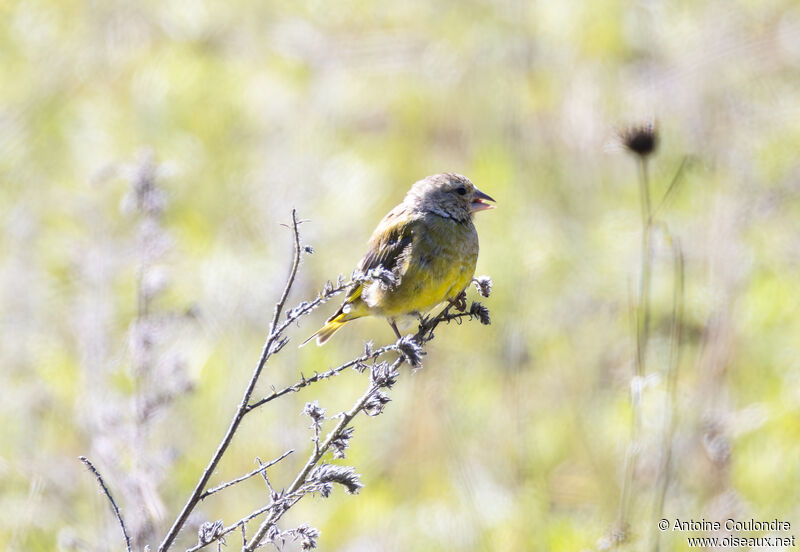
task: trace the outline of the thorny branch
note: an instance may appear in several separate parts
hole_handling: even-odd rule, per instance
[[[126,548],[127,552],[131,552],[130,539],[125,526],[122,516],[118,507],[99,472],[88,458],[84,456],[79,456],[79,459],[86,465],[96,478],[101,488],[108,499],[113,509],[121,528],[126,544]]]
[[[284,334],[290,325],[336,295],[363,281],[380,278],[380,274],[354,272],[348,283],[340,276],[335,285],[329,281],[315,299],[303,302],[287,312],[284,322],[280,321],[297,274],[302,252],[313,252],[308,246],[302,248],[298,228],[303,221],[297,219],[296,212],[292,209],[292,223],[289,227],[293,234],[294,252],[291,268],[282,293],[277,303],[262,352],[229,427],[183,508],[159,548],[159,552],[166,552],[174,542],[192,512],[200,501],[211,495],[260,473],[269,484],[270,502],[228,526],[221,521],[204,523],[200,529],[198,543],[186,552],[194,552],[214,542],[224,543],[224,537],[237,529],[242,530],[242,551],[250,552],[270,542],[277,545],[287,539],[299,540],[303,549],[315,548],[319,531],[307,525],[281,532],[276,525],[285,512],[307,494],[318,493],[325,497],[331,493],[334,483],[344,486],[347,493],[356,494],[361,486],[358,474],[350,467],[320,463],[328,451],[332,449],[334,458],[342,458],[354,431],[349,425],[361,411],[372,417],[380,414],[390,400],[384,389],[390,389],[399,375],[398,368],[404,363],[418,369],[424,355],[423,345],[432,339],[435,328],[441,323],[454,321],[460,324],[465,319],[477,319],[483,324],[490,324],[489,310],[478,302],[473,302],[467,310],[465,293],[436,315],[422,320],[416,334],[405,336],[393,343],[374,349],[371,342],[366,345],[363,355],[308,378],[302,375],[298,382],[252,402],[252,395],[263,369],[270,357],[281,350],[289,340]],[[341,412],[338,423],[320,444],[319,431],[324,418],[324,409],[307,404],[307,412],[315,422],[315,445],[308,459],[289,487],[280,491],[274,490],[266,475],[266,469],[282,460],[293,451],[288,451],[275,460],[258,468],[238,478],[206,490],[210,478],[225,453],[245,415],[271,401],[337,375],[351,367],[360,372],[370,369],[370,382],[366,391],[347,412]],[[248,541],[245,528],[248,522],[264,514],[268,514],[254,536]],[[473,280],[480,296],[488,297],[491,291],[491,281],[487,276]],[[397,358],[390,363],[378,359],[390,353],[397,353]]]

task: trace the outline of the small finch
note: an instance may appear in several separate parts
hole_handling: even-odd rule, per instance
[[[454,301],[472,280],[477,262],[479,248],[478,235],[472,219],[474,213],[493,208],[487,201],[494,201],[491,197],[477,189],[468,178],[458,174],[447,173],[430,176],[415,183],[400,204],[390,211],[379,223],[368,243],[368,251],[359,264],[358,270],[367,275],[367,279],[351,288],[343,304],[306,343],[315,337],[317,345],[322,345],[340,328],[349,321],[370,315],[386,317],[399,339],[396,320],[408,315],[420,316],[445,301]]]

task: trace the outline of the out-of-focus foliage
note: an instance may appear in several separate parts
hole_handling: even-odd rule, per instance
[[[93,457],[143,544],[157,545],[221,437],[256,359],[287,267],[291,244],[284,223],[292,206],[306,219],[302,236],[317,252],[304,258],[294,302],[314,295],[325,280],[353,269],[375,224],[416,179],[435,172],[460,171],[498,200],[498,210],[477,216],[482,248],[478,271],[494,278],[491,326],[441,327],[420,372],[403,374],[383,417],[358,420],[348,458],[366,485],[358,497],[340,494],[299,504],[285,524],[319,526],[324,550],[358,551],[587,550],[603,548],[615,527],[626,448],[629,444],[634,348],[631,315],[639,264],[640,218],[636,163],[617,145],[616,132],[630,122],[657,119],[661,146],[652,161],[654,197],[662,194],[684,155],[691,156],[685,177],[663,215],[686,254],[685,341],[680,364],[672,468],[663,516],[715,520],[731,517],[800,521],[800,343],[800,124],[800,10],[794,0],[666,2],[422,2],[96,1],[26,0],[0,5],[0,387],[0,540],[11,550],[99,550],[121,544],[118,529],[94,481],[75,457]],[[642,550],[655,531],[654,488],[661,456],[672,275],[668,243],[655,243],[652,338],[643,406],[643,447],[636,473],[627,549]],[[273,404],[247,421],[213,479],[218,483],[253,469],[253,460],[311,446],[302,404],[314,398],[332,414],[351,406],[367,377],[353,372]],[[393,334],[384,322],[354,322],[323,348],[285,349],[267,369],[264,391],[356,356],[364,340],[389,341]],[[203,502],[180,543],[189,544],[204,520],[234,521],[265,501],[264,486],[255,480]],[[153,153],[166,210],[154,222],[131,206],[130,187],[145,150]],[[274,485],[285,485],[305,453],[270,472]],[[685,550],[684,534],[662,534],[663,550]],[[327,310],[298,329],[294,344],[314,332]],[[138,319],[149,331],[144,372]],[[141,397],[169,403],[149,412]],[[142,294],[154,286],[143,314]]]

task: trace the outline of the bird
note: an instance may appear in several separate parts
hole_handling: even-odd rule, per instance
[[[473,222],[473,215],[477,212],[494,208],[495,200],[480,190],[465,176],[453,173],[442,173],[429,176],[414,183],[401,202],[382,218],[368,242],[368,250],[356,269],[365,276],[351,287],[343,303],[318,331],[306,340],[303,345],[315,338],[317,345],[323,345],[333,334],[350,321],[367,316],[378,316],[387,319],[397,338],[402,338],[396,322],[410,315],[420,317],[446,301],[454,302],[473,279],[479,251],[478,234]]]

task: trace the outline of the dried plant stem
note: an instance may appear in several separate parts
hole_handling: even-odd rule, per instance
[[[293,208],[291,229],[294,235],[295,251],[291,270],[282,294],[275,308],[269,334],[263,347],[261,355],[246,388],[241,401],[225,434],[186,503],[159,547],[159,552],[163,552],[169,549],[191,513],[200,501],[203,493],[215,469],[231,442],[245,415],[249,412],[248,405],[258,380],[267,361],[275,350],[276,344],[279,349],[280,332],[276,332],[277,324],[298,270],[301,252],[298,227],[299,223],[296,216],[296,212]]]
[[[292,219],[292,224],[291,228],[294,239],[294,253],[292,266],[281,296],[275,307],[274,312],[273,319],[270,326],[270,335],[274,335],[277,324],[296,276],[299,266],[301,252],[300,239],[298,225],[304,221],[298,221],[296,215],[296,210],[292,209],[291,213]]]
[[[673,276],[674,280],[670,338],[670,354],[667,378],[667,392],[664,399],[664,413],[665,417],[662,448],[664,452],[660,468],[660,479],[653,509],[653,515],[651,539],[651,549],[656,552],[660,549],[660,538],[661,532],[658,528],[657,522],[662,518],[668,485],[672,459],[672,443],[678,419],[677,398],[677,388],[680,357],[683,335],[685,273],[683,252],[678,240],[673,240]]]
[[[624,534],[626,530],[636,467],[640,450],[640,441],[642,422],[641,394],[646,373],[647,349],[649,339],[650,323],[652,267],[653,259],[652,249],[653,217],[650,196],[650,189],[647,156],[639,155],[639,176],[642,228],[638,301],[636,305],[636,376],[631,385],[632,417],[631,437],[626,456],[618,517],[617,530]]]
[[[356,402],[350,410],[342,414],[339,422],[326,438],[324,442],[315,447],[315,449],[304,466],[300,471],[286,491],[290,495],[298,491],[305,483],[312,469],[317,465],[329,448],[334,439],[338,438],[351,422],[363,409],[365,404],[379,389],[378,385],[370,384],[369,388]],[[251,552],[257,548],[266,535],[269,528],[279,520],[284,510],[273,509],[261,525],[250,541],[249,545],[243,549],[247,552]],[[403,356],[394,361],[392,368],[396,368],[404,362]]]
[[[646,157],[640,157],[640,180],[642,220],[641,264],[639,286],[639,298],[637,306],[637,359],[636,368],[638,377],[643,377],[646,373],[646,360],[649,337],[651,301],[652,257],[652,245],[653,223],[650,198],[648,169]]]
[[[248,411],[257,408],[283,395],[297,391],[312,384],[334,376],[340,373],[346,369],[373,359],[378,357],[392,350],[396,350],[396,345],[392,344],[380,348],[345,363],[336,367],[307,378],[303,376],[300,381],[292,385],[286,387],[280,390],[273,391],[273,393],[259,400],[252,403],[248,406]]]
[[[275,390],[269,395],[250,404],[247,410],[253,410],[286,394],[296,392],[306,387],[339,374],[346,369],[379,357],[390,351],[396,350],[398,346],[394,343],[379,348],[336,367],[309,377],[303,377],[296,383],[279,390]],[[437,317],[426,324],[424,332],[420,331],[417,335],[420,340],[429,341],[432,336],[424,334],[432,331],[439,323],[454,321],[460,324],[463,319],[476,317],[471,312],[448,313],[451,307],[449,304]]]
[[[635,309],[635,329],[636,341],[635,376],[631,383],[632,422],[630,440],[626,456],[615,537],[615,543],[627,540],[628,519],[631,509],[637,463],[641,447],[643,394],[647,372],[647,354],[650,335],[651,297],[653,262],[653,240],[656,229],[660,228],[672,247],[673,259],[673,291],[669,361],[666,368],[667,376],[667,391],[664,404],[663,445],[664,452],[661,463],[659,485],[655,491],[655,500],[653,508],[653,522],[654,532],[651,539],[653,550],[658,550],[657,520],[661,518],[669,479],[672,440],[676,422],[677,382],[682,336],[684,289],[684,261],[681,246],[672,236],[666,224],[655,219],[679,184],[688,158],[684,158],[654,211],[651,204],[648,162],[648,156],[653,150],[635,148],[646,143],[655,144],[655,135],[650,134],[651,142],[645,140],[647,132],[639,130],[638,142],[631,138],[628,142],[629,149],[637,154],[638,163],[642,224],[642,236],[638,296]]]
[[[99,472],[88,458],[84,456],[79,456],[79,459],[86,465],[96,478],[101,488],[106,496],[112,507],[119,523],[125,540],[127,552],[131,552],[130,539],[125,526],[122,516],[118,507]]]
[[[256,475],[262,474],[268,468],[276,464],[295,451],[293,450],[288,450],[279,457],[265,464],[261,464],[258,468],[236,479],[226,482],[204,492],[200,495],[200,500],[203,500],[207,497],[226,488],[244,481]]]

